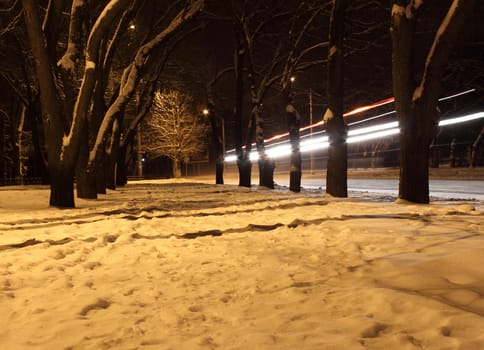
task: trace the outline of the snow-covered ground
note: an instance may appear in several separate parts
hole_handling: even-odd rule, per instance
[[[77,210],[48,209],[48,189],[44,187],[0,187],[0,350],[39,349],[312,349],[440,349],[484,350],[484,215],[482,202],[435,200],[429,205],[397,203],[393,196],[351,193],[348,199],[327,198],[321,190],[307,190],[297,195],[282,187],[272,191],[257,188],[247,189],[231,185],[219,186],[188,180],[173,181],[135,182],[101,197],[98,201],[77,200]]]

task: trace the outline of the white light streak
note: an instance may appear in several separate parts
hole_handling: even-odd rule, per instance
[[[327,142],[324,142],[316,144],[305,145],[305,146],[300,148],[301,153],[311,152],[312,151],[317,150],[324,149],[329,147],[329,142],[325,141]]]
[[[400,133],[399,132],[399,128],[397,127],[398,128],[394,128],[377,132],[350,137],[347,139],[347,143],[352,143],[371,140],[372,139],[379,138],[396,134]]]
[[[452,95],[440,98],[439,97],[439,101],[442,101],[453,98],[466,94],[470,93],[475,91],[477,89],[472,89],[468,90]]]
[[[372,126],[353,130],[349,130],[348,135],[348,136],[359,135],[382,130],[393,128],[397,128],[398,127],[398,123],[396,120],[395,122],[391,122]]]
[[[482,118],[484,118],[484,112],[478,112],[476,113],[475,113],[459,117],[449,119],[441,120],[438,125],[441,126],[453,125],[454,124],[461,123]]]
[[[304,147],[308,147],[315,144],[319,144],[321,143],[328,142],[329,139],[328,136],[323,136],[321,137],[314,138],[306,140],[305,140],[300,143],[300,147],[302,148]]]
[[[274,147],[267,148],[266,153],[268,157],[273,158],[277,158],[288,155],[291,153],[291,145],[288,143]]]
[[[229,155],[225,157],[224,160],[224,161],[228,163],[235,162],[237,160],[237,156],[235,155]]]

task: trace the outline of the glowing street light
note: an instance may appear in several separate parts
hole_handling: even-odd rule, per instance
[[[209,111],[206,107],[202,112],[204,116],[208,116],[209,112]]]

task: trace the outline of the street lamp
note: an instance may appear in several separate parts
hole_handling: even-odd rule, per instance
[[[209,112],[209,111],[206,107],[202,112],[204,116],[208,116]]]

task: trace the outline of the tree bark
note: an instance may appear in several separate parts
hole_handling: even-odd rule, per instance
[[[422,113],[417,110],[413,110],[407,116],[406,123],[401,127],[400,138],[400,170],[399,197],[417,203],[429,203],[429,189],[428,185],[429,173],[428,168],[429,168],[431,132],[425,132],[416,118]]]
[[[62,166],[58,167],[54,165],[50,165],[49,168],[51,178],[56,180],[51,182],[50,202],[50,206],[61,208],[74,208],[75,204],[74,197],[74,177],[73,172],[69,169]]]
[[[127,147],[121,147],[119,150],[116,169],[116,185],[117,187],[121,186],[125,186],[127,183],[127,178],[126,159]]]
[[[301,188],[301,178],[302,174],[300,144],[300,136],[299,132],[300,126],[300,116],[296,109],[294,108],[292,98],[289,92],[288,103],[286,109],[286,113],[289,133],[289,137],[291,145],[290,168],[290,179],[289,190],[295,192],[300,192]]]
[[[267,188],[274,189],[274,175],[275,164],[274,160],[268,157],[265,151],[264,138],[264,122],[262,114],[260,107],[260,103],[258,100],[252,109],[254,114],[255,125],[256,135],[256,148],[259,155],[258,165],[259,167],[259,185]],[[252,142],[249,139],[248,142]]]
[[[331,195],[337,197],[347,197],[347,146],[346,142],[347,132],[347,126],[343,116],[343,48],[344,26],[344,16],[347,4],[347,0],[334,0],[330,23],[329,36],[328,71],[328,109],[325,114],[326,129],[328,133],[329,139],[326,185],[326,192]]]
[[[413,80],[416,75],[416,69],[413,61],[414,55],[414,43],[416,19],[415,15],[419,10],[421,3],[408,0],[393,0],[391,16],[392,61],[393,90],[395,98],[395,107],[400,128],[400,169],[399,198],[418,203],[429,203],[429,191],[428,180],[430,144],[437,131],[438,120],[437,105],[442,75],[450,53],[467,18],[471,13],[476,0],[453,0],[449,9],[437,32],[424,64],[423,74],[419,84],[415,84]]]
[[[63,154],[61,151],[64,133],[64,121],[57,94],[57,89],[53,77],[53,67],[51,63],[45,38],[43,33],[37,6],[36,2],[32,0],[22,0],[25,20],[35,64],[36,74],[39,82],[40,98],[43,125],[45,133],[49,172],[51,181],[50,205],[57,207],[74,207],[73,178],[74,166],[77,154]]]
[[[214,104],[211,102],[209,102],[207,107],[212,131],[212,143],[214,151],[215,161],[216,179],[215,184],[224,184],[223,174],[224,168],[224,139],[223,120],[217,117]]]
[[[76,181],[77,197],[85,199],[97,199],[96,180],[95,173],[93,173],[87,169],[87,163],[89,155],[88,128],[86,124],[82,131],[83,135],[81,135],[80,143],[80,147],[75,172]]]
[[[180,178],[182,175],[181,168],[181,164],[180,160],[176,159],[173,159],[172,164],[173,162],[173,177],[176,178]]]
[[[244,90],[243,70],[245,54],[246,54],[242,41],[241,34],[237,23],[235,26],[236,46],[234,50],[235,82],[235,95],[234,118],[234,125],[235,145],[239,175],[239,186],[251,188],[251,173],[252,165],[249,156],[249,150],[243,148],[242,139],[242,134],[243,130],[242,126],[243,110],[242,108],[243,104]]]

